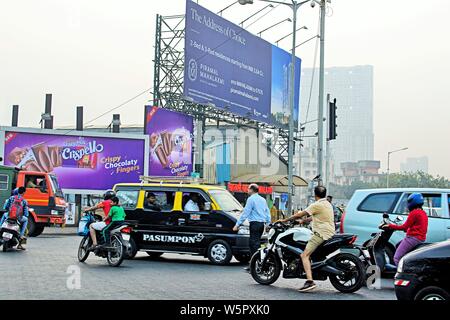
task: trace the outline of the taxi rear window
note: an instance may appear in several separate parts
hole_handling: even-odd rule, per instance
[[[139,190],[118,190],[116,193],[120,201],[120,205],[125,209],[135,209],[137,205],[139,194]]]

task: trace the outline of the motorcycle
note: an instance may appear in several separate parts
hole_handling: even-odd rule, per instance
[[[262,248],[256,253],[253,256],[250,263],[250,271],[253,278],[258,284],[269,285],[275,282],[283,270],[283,278],[289,279],[298,278],[307,279],[300,256],[313,234],[311,230],[303,227],[295,227],[295,224],[289,223],[275,222],[277,223],[269,225],[268,244],[267,248]],[[311,262],[312,273],[315,280],[325,280],[329,279],[332,285],[340,292],[349,293],[355,292],[363,286],[365,279],[365,271],[363,263],[358,256],[348,253],[341,252],[341,249],[357,249],[353,244],[356,240],[356,236],[349,234],[338,234],[327,240],[317,248],[311,256],[312,264]]]
[[[20,235],[20,225],[17,219],[6,219],[2,225],[0,230],[0,234],[2,241],[2,250],[3,252],[7,252],[10,248],[14,248],[15,247],[21,242]]]
[[[386,252],[386,249],[389,243],[390,238],[396,230],[391,229],[383,228],[384,225],[393,224],[399,224],[405,219],[401,216],[397,216],[395,220],[391,220],[388,214],[383,214],[383,218],[379,226],[380,231],[376,233],[371,233],[371,239],[363,246],[362,250],[365,254],[364,259],[366,267],[369,268],[372,266],[377,266],[380,272],[389,275],[394,275],[397,271],[397,266],[392,264],[388,263],[389,258]],[[414,249],[415,250],[427,244],[421,244]]]
[[[90,212],[89,212],[83,217],[84,223],[82,233],[83,237],[80,243],[78,251],[78,260],[81,262],[85,262],[91,252],[93,252],[97,257],[106,258],[109,265],[115,267],[120,266],[124,259],[131,254],[132,248],[130,242],[132,228],[129,222],[125,221],[110,232],[110,245],[106,247],[104,238],[100,231],[96,231],[97,240],[98,240],[99,247],[93,251],[89,250],[92,245],[92,240],[89,233],[89,225],[95,222],[102,221],[101,217]]]

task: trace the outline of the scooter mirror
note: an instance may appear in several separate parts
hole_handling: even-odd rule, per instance
[[[389,218],[389,215],[386,213],[384,213],[383,216],[383,218]]]
[[[403,221],[404,219],[404,217],[399,215],[399,216],[396,217],[396,220],[399,221]]]

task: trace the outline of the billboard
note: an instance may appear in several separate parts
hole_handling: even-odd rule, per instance
[[[194,126],[193,117],[180,113],[152,106],[146,106],[145,133],[150,137],[149,142],[149,176],[174,177],[181,177],[190,176],[193,170],[193,132]]]
[[[252,34],[190,0],[187,0],[186,7],[185,63],[184,82],[184,95],[193,99],[196,103],[205,104],[212,103],[217,107],[241,116],[280,127],[287,127],[289,119],[290,103],[290,78],[291,54]],[[296,57],[295,76],[295,105],[294,120],[298,123],[300,90],[300,78],[301,60]]]
[[[101,191],[112,188],[116,183],[131,182],[139,182],[139,176],[145,174],[145,149],[146,139],[117,138],[107,137],[96,134],[92,136],[38,133],[8,130],[4,131],[4,141],[3,152],[5,165],[20,167],[28,171],[51,172],[57,176],[62,190],[96,190]]]

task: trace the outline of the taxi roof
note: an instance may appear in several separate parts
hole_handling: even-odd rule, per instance
[[[163,182],[159,183],[120,183],[115,185],[115,187],[170,187],[181,188],[179,187],[188,188],[193,188],[207,190],[226,190],[225,186],[213,185],[206,184],[192,183],[172,183]]]

